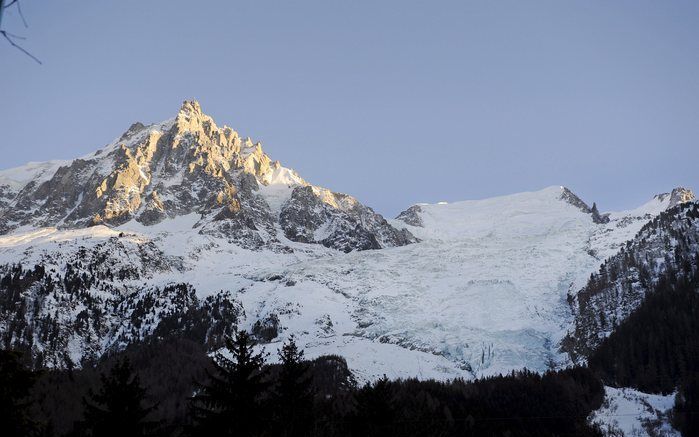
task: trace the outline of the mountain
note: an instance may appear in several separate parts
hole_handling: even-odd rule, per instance
[[[326,354],[341,354],[360,381],[387,376],[444,378],[490,375],[524,367],[539,371],[581,359],[607,331],[589,321],[602,308],[626,318],[643,293],[621,300],[589,298],[592,282],[606,261],[632,250],[640,256],[652,256],[649,229],[661,219],[671,224],[658,227],[687,236],[692,245],[698,233],[677,210],[697,204],[690,190],[679,188],[657,196],[635,210],[603,213],[563,186],[482,200],[410,206],[395,219],[387,220],[350,196],[312,185],[293,171],[270,159],[260,146],[227,127],[219,128],[195,102],[185,102],[174,119],[148,126],[136,122],[119,139],[92,154],[74,161],[38,163],[0,172],[0,334],[5,346],[26,349],[41,366],[78,367],[131,342],[174,335],[198,341],[214,351],[234,328],[248,329],[270,351],[293,333],[310,358]],[[671,246],[653,230],[653,245],[661,251]],[[663,272],[650,269],[651,278]],[[633,275],[627,265],[623,275]]]
[[[203,234],[224,236],[245,247],[256,248],[266,246],[284,250],[282,238],[297,242],[316,243],[344,251],[371,249],[409,244],[415,240],[410,234],[392,227],[381,217],[352,197],[309,184],[296,174],[265,154],[260,144],[242,138],[230,127],[219,128],[211,118],[202,113],[198,102],[185,101],[174,119],[150,126],[135,123],[116,141],[90,155],[68,162],[53,162],[0,172],[0,191],[3,201],[0,205],[0,233],[6,233],[24,226],[36,227],[81,228],[100,224],[118,226],[132,220],[147,226],[190,214],[200,216],[193,226]]]

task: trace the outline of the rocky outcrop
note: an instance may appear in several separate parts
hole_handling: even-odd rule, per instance
[[[593,202],[593,204],[591,208],[590,207],[590,212],[593,222],[597,224],[602,224],[607,223],[610,221],[609,214],[601,215],[597,207],[596,203]]]
[[[420,227],[424,227],[423,221],[420,216],[422,209],[419,205],[414,205],[399,214],[395,219],[402,221],[407,224],[413,226]]]
[[[600,214],[595,203],[594,202],[592,207],[590,207],[575,194],[567,188],[563,187],[561,195],[561,199],[574,206],[584,212],[591,215],[593,222],[599,224],[604,224],[609,222],[609,218],[608,214]]]
[[[350,196],[311,186],[295,187],[289,200],[284,204],[280,216],[280,225],[289,240],[307,243],[317,243],[346,252],[356,250],[379,249],[385,247],[405,245],[417,241],[407,230],[398,230],[390,225],[384,218]]]
[[[666,193],[656,196],[659,200],[663,201],[669,197],[669,204],[668,208],[671,208],[679,204],[691,201],[695,199],[695,195],[692,190],[682,187],[677,187],[672,190],[671,193]]]

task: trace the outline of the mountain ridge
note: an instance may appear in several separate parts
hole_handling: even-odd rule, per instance
[[[185,102],[177,116],[158,124],[134,123],[119,139],[91,154],[72,161],[53,161],[0,172],[0,334],[5,345],[22,348],[45,366],[74,367],[129,344],[169,332],[195,338],[213,352],[232,329],[258,330],[260,347],[294,336],[311,357],[329,353],[344,355],[359,380],[370,380],[387,375],[444,379],[493,375],[525,367],[539,371],[569,363],[573,359],[559,347],[577,329],[578,349],[585,349],[584,340],[598,337],[598,326],[585,321],[595,317],[597,308],[586,312],[571,304],[589,283],[590,276],[626,246],[646,247],[635,239],[650,238],[646,226],[664,212],[696,200],[690,190],[679,188],[654,197],[634,210],[602,213],[563,186],[479,200],[413,205],[389,221],[350,196],[310,184],[299,175],[268,157],[260,145],[224,126],[219,128],[194,102]],[[627,315],[634,307],[621,301],[619,314]],[[686,232],[696,232],[693,226],[671,226]],[[683,220],[682,216],[669,214],[667,220]]]

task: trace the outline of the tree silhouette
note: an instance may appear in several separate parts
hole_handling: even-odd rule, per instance
[[[84,435],[97,437],[126,436],[131,436],[135,437],[153,435],[157,424],[146,419],[154,407],[144,407],[146,392],[141,385],[139,377],[135,374],[128,359],[124,358],[115,364],[108,375],[101,374],[101,386],[95,394],[91,389],[87,397],[83,398],[84,408],[84,420],[79,426],[80,432]]]
[[[226,350],[231,358],[219,352],[213,361],[214,372],[207,372],[208,381],[199,386],[200,390],[192,400],[192,412],[194,423],[193,434],[197,436],[215,435],[220,436],[255,436],[267,423],[264,412],[263,396],[269,384],[265,379],[266,372],[263,368],[265,356],[261,353],[254,353],[252,339],[246,331],[238,331],[233,339],[226,338]]]
[[[32,403],[29,397],[30,391],[36,380],[36,374],[22,365],[19,352],[0,350],[0,414],[3,418],[0,428],[4,436],[13,437],[37,435],[39,427],[31,418],[29,410]]]
[[[278,378],[274,390],[274,401],[273,405],[274,417],[274,435],[289,437],[294,436],[305,436],[310,434],[313,422],[313,399],[312,376],[309,371],[309,365],[303,359],[304,352],[299,350],[292,336],[282,347],[278,354],[281,363]]]
[[[369,436],[383,436],[390,435],[394,422],[397,402],[391,388],[391,383],[385,374],[383,377],[372,384],[368,383],[357,392],[356,399],[358,404],[355,425],[360,435]]]

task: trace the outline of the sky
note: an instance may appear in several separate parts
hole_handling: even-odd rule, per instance
[[[43,62],[41,66],[0,40],[0,170],[33,161],[76,158],[106,145],[136,121],[154,123],[173,117],[184,99],[196,99],[213,119],[263,143],[264,151],[312,183],[350,194],[389,217],[415,203],[474,199],[564,185],[604,211],[634,207],[676,186],[699,187],[699,1],[530,1],[293,1],[66,0],[58,1],[20,0],[29,27],[25,30],[14,6],[5,11],[2,29],[28,37],[22,44]]]

